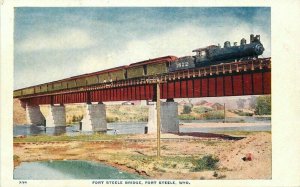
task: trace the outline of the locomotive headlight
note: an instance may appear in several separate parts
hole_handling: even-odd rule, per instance
[[[259,55],[261,55],[263,53],[264,49],[264,48],[261,44],[257,44],[255,47],[255,49],[254,49],[256,54]]]

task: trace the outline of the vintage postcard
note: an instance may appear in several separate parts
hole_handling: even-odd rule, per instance
[[[290,136],[281,134],[284,119],[278,110],[283,106],[290,106],[278,100],[285,91],[292,92],[292,83],[284,84],[277,73],[289,67],[283,65],[278,43],[288,36],[289,30],[275,30],[287,14],[278,15],[281,9],[279,4],[246,2],[217,4],[195,2],[190,4],[139,3],[135,4],[120,2],[91,3],[75,2],[49,2],[4,2],[1,8],[1,177],[1,186],[116,186],[171,186],[221,186],[298,186],[300,182],[297,178],[298,165],[280,159],[291,158],[281,152],[298,154],[299,150],[284,147],[297,147],[297,143],[289,146],[286,137],[295,138],[294,121],[290,122]],[[285,5],[292,10],[290,14],[297,16],[298,3],[291,1]],[[290,175],[282,173],[281,168],[292,168]],[[288,102],[292,101],[294,95],[290,95]],[[293,112],[285,114],[292,117]]]

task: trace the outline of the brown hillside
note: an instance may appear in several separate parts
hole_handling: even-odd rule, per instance
[[[19,99],[14,99],[13,102],[13,124],[25,124],[26,122],[26,113],[24,108],[22,108],[21,103]]]

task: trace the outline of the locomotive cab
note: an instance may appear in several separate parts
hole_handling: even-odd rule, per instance
[[[208,62],[210,58],[210,53],[215,49],[219,49],[220,47],[215,45],[211,45],[209,46],[208,46],[204,48],[199,48],[192,51],[192,52],[196,52],[195,59],[196,57],[196,64],[201,63],[203,64]]]

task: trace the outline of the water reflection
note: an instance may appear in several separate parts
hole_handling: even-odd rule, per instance
[[[86,161],[81,161],[74,160],[70,161],[55,161],[33,162],[24,162],[19,166],[14,169],[14,179],[25,180],[35,179],[38,180],[53,179],[51,180],[57,179],[55,180],[62,179],[141,179],[142,177],[136,174],[132,174],[125,172],[119,170],[113,167],[103,164],[94,162]]]
[[[21,126],[14,126],[13,130],[13,134],[14,136],[25,135],[36,135],[40,134],[55,135],[61,135],[66,133],[68,128],[70,127],[53,127],[51,128],[43,126],[29,125],[23,125]]]
[[[249,126],[244,126],[242,122],[239,127],[225,127],[219,126],[221,127],[213,128],[201,127],[201,123],[218,122],[222,122],[219,120],[197,120],[189,121],[193,123],[198,123],[197,127],[191,128],[185,128],[184,126],[180,126],[180,132],[207,132],[228,131],[232,131],[236,130],[243,131],[271,131],[271,122],[269,118],[258,118],[256,119],[252,117],[245,117],[243,118],[238,118],[244,120],[243,122],[251,122],[258,123],[261,125]],[[13,131],[14,136],[25,135],[37,135],[41,134],[54,135],[58,135],[65,134],[69,136],[74,136],[80,134],[91,134],[94,132],[83,132],[78,129],[80,129],[79,124],[72,124],[71,126],[61,127],[49,127],[29,125],[24,125],[20,126],[16,125],[14,126]],[[117,123],[108,123],[107,126],[108,129],[106,133],[110,135],[119,134],[145,134],[145,128],[148,122],[119,122]],[[226,117],[226,121],[236,120],[238,119],[227,119]],[[180,121],[180,123],[187,123],[188,121]]]
[[[66,134],[70,136],[72,136],[80,134],[91,134],[94,132],[82,132],[78,129],[80,129],[79,124],[72,124],[74,125],[63,127],[49,127],[30,125],[26,125],[18,126],[20,125],[15,125],[13,129],[13,134],[14,136],[25,135],[39,135],[43,134],[52,135],[57,135]],[[108,123],[107,126],[108,129],[106,133],[111,135],[118,134],[143,134],[145,131],[146,122],[137,123],[139,122],[135,123]]]

